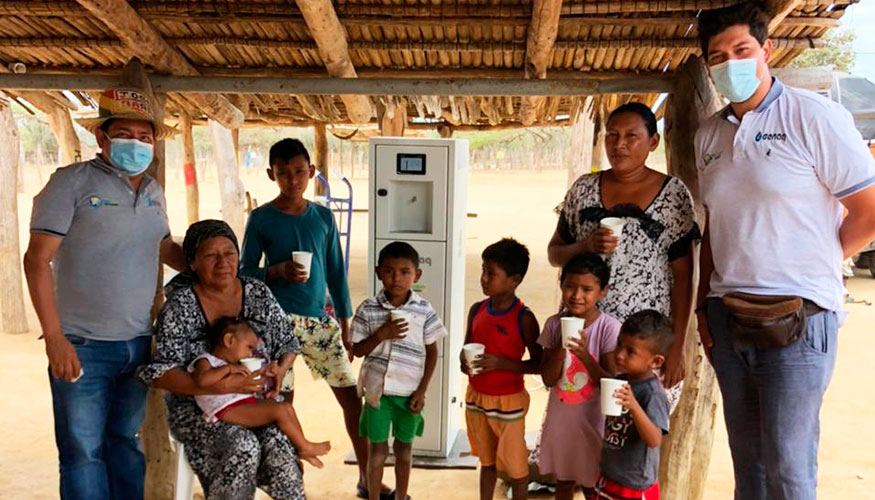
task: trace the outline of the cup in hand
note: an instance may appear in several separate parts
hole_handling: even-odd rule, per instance
[[[621,387],[628,385],[628,381],[603,377],[600,384],[600,396],[602,413],[607,416],[619,416],[629,411],[620,405],[618,401],[614,396],[614,392]]]
[[[625,220],[623,218],[613,217],[608,217],[601,219],[600,226],[611,230],[616,238],[620,239],[625,224]]]
[[[309,279],[312,260],[312,253],[305,251],[294,251],[292,254],[292,261],[303,266],[305,270],[308,279]]]
[[[254,372],[260,370],[262,366],[264,360],[260,358],[251,357],[249,358],[244,358],[239,361],[245,368],[251,372]],[[257,379],[261,379],[260,375]]]
[[[473,361],[474,361],[485,353],[485,345],[478,343],[468,343],[463,346],[463,351],[468,368],[469,375],[476,375],[480,371],[472,366]]]
[[[581,335],[580,332],[584,329],[585,323],[584,318],[572,317],[565,317],[560,318],[562,345],[565,348],[573,347],[569,344],[572,338],[576,339],[580,339]]]
[[[411,321],[411,318],[409,313],[405,311],[396,310],[392,310],[390,313],[390,318],[392,322],[396,322],[398,320],[403,320],[403,325],[409,329]]]

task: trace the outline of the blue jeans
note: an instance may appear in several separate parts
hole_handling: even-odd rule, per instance
[[[60,473],[60,497],[64,500],[142,499],[145,470],[145,461],[137,435],[144,417],[147,388],[134,374],[134,369],[150,360],[150,336],[139,337],[129,341],[97,341],[71,335],[67,337],[76,349],[84,374],[77,382],[73,383],[49,375],[53,401],[56,443],[59,451]]]
[[[713,339],[712,359],[723,398],[724,414],[734,466],[735,500],[814,500],[816,496],[819,413],[823,396],[832,375],[837,349],[838,320],[835,312],[825,311],[809,317],[807,331],[802,339],[784,348],[761,348],[733,343],[728,332],[728,314],[720,300],[708,300],[707,314],[709,329]]]

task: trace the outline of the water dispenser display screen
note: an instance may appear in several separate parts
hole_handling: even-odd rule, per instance
[[[399,153],[397,156],[397,166],[396,170],[398,174],[405,175],[426,175],[426,154],[415,154]]]

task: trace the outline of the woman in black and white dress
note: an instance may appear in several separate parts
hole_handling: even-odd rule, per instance
[[[605,147],[612,169],[600,172],[582,175],[568,191],[562,204],[557,208],[559,219],[556,230],[548,246],[548,254],[551,264],[560,267],[577,253],[592,252],[606,256],[611,270],[610,289],[606,298],[598,304],[600,310],[622,321],[635,312],[645,309],[655,309],[673,320],[675,343],[665,362],[662,375],[673,409],[680,395],[680,383],[684,376],[683,347],[692,306],[693,245],[700,237],[690,192],[680,179],[661,173],[646,166],[648,155],[657,148],[659,141],[655,117],[648,107],[639,103],[628,103],[611,112],[606,127]],[[599,227],[605,217],[621,217],[625,222],[621,236]]]

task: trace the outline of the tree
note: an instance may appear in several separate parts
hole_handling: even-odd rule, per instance
[[[836,71],[848,73],[853,69],[855,62],[855,54],[853,50],[853,43],[857,34],[851,29],[839,29],[831,31],[821,39],[827,44],[823,48],[808,49],[791,61],[789,67],[798,68],[803,68],[821,66],[832,66]]]

